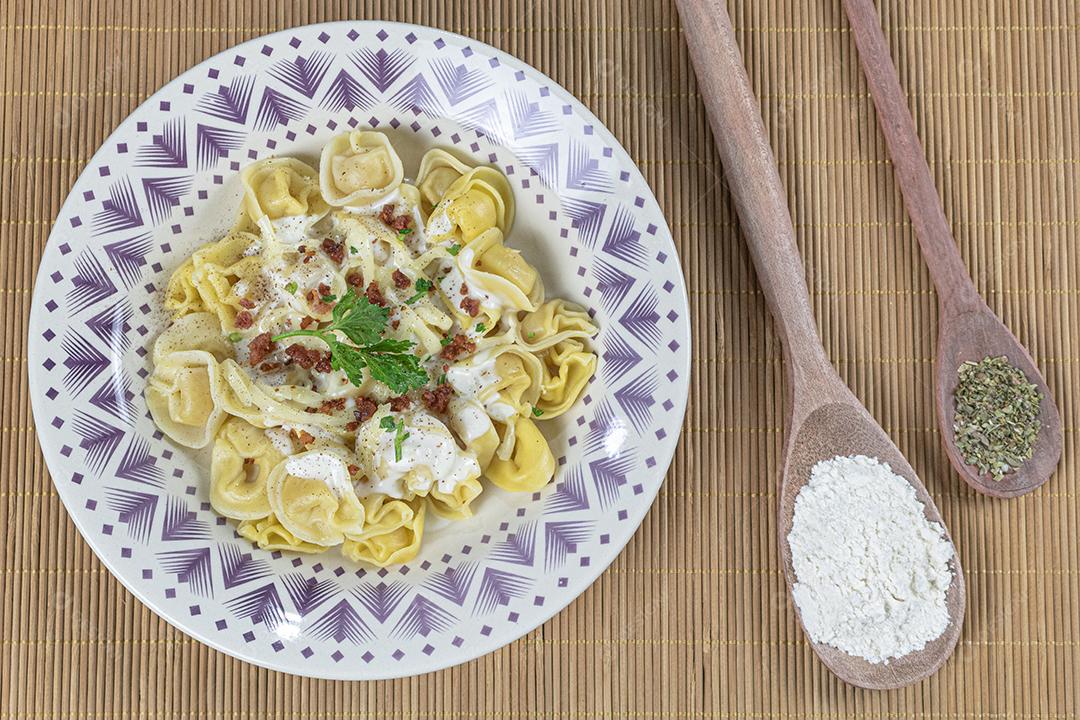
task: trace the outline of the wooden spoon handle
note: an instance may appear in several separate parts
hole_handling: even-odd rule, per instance
[[[901,86],[872,0],[842,0],[855,38],[861,65],[867,79],[908,213],[943,308],[971,302],[982,304],[957,248]]]
[[[805,370],[829,364],[822,349],[809,299],[803,268],[784,192],[759,111],[723,0],[677,0],[682,26],[723,166],[724,176],[735,202],[744,235],[749,246],[760,284],[784,342],[789,370],[798,370],[792,364],[808,362]]]

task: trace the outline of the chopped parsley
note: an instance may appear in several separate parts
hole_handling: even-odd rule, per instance
[[[543,410],[540,409],[534,406],[532,409],[532,414],[536,417],[540,417],[544,414]]]
[[[290,294],[295,294],[298,288],[297,282],[292,281],[285,285],[285,290]]]
[[[410,305],[417,301],[433,288],[433,284],[431,281],[424,278],[420,278],[415,281],[415,286],[416,293],[405,301]]]
[[[349,245],[349,249],[351,254],[356,254],[360,251],[354,246]]]
[[[404,430],[404,420],[400,419],[396,421],[391,415],[385,415],[380,422],[380,427],[389,432],[395,433],[394,443],[395,461],[400,462],[402,458],[402,447],[404,442],[412,435]]]
[[[452,256],[457,256],[461,249],[461,244],[455,243],[448,247],[448,253]]]
[[[438,377],[437,381],[437,385],[443,385],[447,384],[447,377],[445,373],[443,373]]]
[[[336,295],[333,294],[321,295],[321,300],[325,303],[330,303],[336,301]]]
[[[399,231],[399,235],[404,236],[406,236],[413,232],[413,229],[408,227],[400,230]]]
[[[474,328],[477,333],[485,333],[487,329],[485,323],[477,323]]]
[[[242,333],[237,331],[229,333],[227,337],[230,342],[234,343],[238,343],[243,337]]]
[[[444,336],[441,340],[440,342],[443,347],[447,346],[452,342],[452,338],[448,336]]]
[[[534,332],[529,332],[528,334],[528,338],[531,339],[532,339],[535,337],[536,333]]]
[[[422,387],[429,382],[429,377],[412,351],[413,342],[381,337],[388,322],[388,309],[371,303],[366,297],[356,295],[350,288],[333,309],[331,322],[322,328],[293,330],[272,337],[274,343],[289,337],[305,336],[319,338],[330,348],[332,369],[344,371],[350,382],[359,387],[364,381],[362,370],[367,368],[371,377],[384,384],[398,395]],[[337,333],[345,336],[352,344],[342,342]]]

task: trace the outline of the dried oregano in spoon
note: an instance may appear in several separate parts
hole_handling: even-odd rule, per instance
[[[1011,365],[1005,357],[987,358],[979,362],[967,361],[959,368],[955,399],[956,406],[954,420],[955,444],[966,462],[998,481],[1031,458],[1040,427],[1039,416],[1042,395],[1021,370]]]

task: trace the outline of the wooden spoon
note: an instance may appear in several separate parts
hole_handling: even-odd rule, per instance
[[[788,538],[793,520],[795,498],[818,461],[859,453],[880,459],[910,482],[923,506],[926,519],[944,525],[939,512],[907,460],[835,372],[826,355],[818,335],[784,191],[724,4],[721,0],[677,0],[683,28],[725,172],[762,289],[783,341],[788,394],[785,451],[778,518],[779,545],[789,591],[796,581]],[[921,650],[883,664],[873,664],[827,645],[810,642],[817,655],[838,677],[854,685],[874,689],[896,688],[934,674],[952,653],[959,636],[965,610],[965,584],[957,555],[951,562],[953,577],[946,596],[950,622],[943,634]]]
[[[1058,465],[1062,449],[1061,419],[1058,409],[1041,373],[1024,347],[980,297],[956,247],[899,82],[872,0],[843,0],[857,45],[861,64],[868,81],[902,193],[939,299],[939,333],[935,372],[936,403],[939,426],[950,462],[969,485],[984,493],[998,497],[1014,497],[1031,491],[1045,483]],[[962,362],[979,361],[989,356],[1002,356],[1025,373],[1043,396],[1039,416],[1041,427],[1031,459],[998,482],[965,462],[955,443],[954,423],[955,405],[954,392]]]

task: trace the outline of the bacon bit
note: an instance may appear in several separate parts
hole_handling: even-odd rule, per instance
[[[348,464],[347,468],[350,475],[357,475],[360,471],[360,467],[354,464]]]
[[[402,395],[403,396],[394,397],[389,400],[389,404],[392,411],[397,412],[402,412],[406,411],[411,407],[412,401],[409,397]]]
[[[323,401],[317,411],[324,414],[333,414],[341,411],[344,409],[346,402],[345,398],[334,398]]]
[[[354,271],[348,273],[345,278],[346,282],[355,292],[359,293],[363,292],[364,288],[363,276],[360,272]]]
[[[308,249],[305,245],[301,245],[299,246],[298,247],[298,252],[302,254],[306,254]]]
[[[399,269],[395,269],[392,275],[392,277],[395,287],[399,289],[407,289],[412,284],[408,276],[403,273]]]
[[[252,367],[257,366],[268,355],[275,349],[275,344],[271,339],[272,335],[268,332],[264,332],[254,337],[250,342],[248,346],[249,356],[249,362]]]
[[[316,324],[318,321],[315,317],[305,316],[300,322],[300,329],[306,329],[312,325]]]
[[[277,370],[281,367],[280,363],[272,362],[263,363],[259,368],[262,372],[272,372]]]
[[[391,322],[392,329],[397,330],[400,326],[400,320],[396,319]]]
[[[380,289],[376,283],[373,281],[366,287],[366,296],[369,302],[375,305],[384,306],[388,303],[387,302]]]
[[[438,385],[434,391],[430,390],[424,390],[422,394],[422,400],[425,406],[434,413],[445,413],[448,408],[448,404],[454,392],[452,387],[448,385]]]
[[[243,460],[243,464],[246,465],[252,464],[255,460],[252,458],[244,458]]]
[[[253,325],[254,321],[253,317],[249,311],[245,310],[238,312],[235,318],[235,323],[236,327],[243,329],[249,328]]]
[[[309,349],[298,343],[294,343],[285,348],[286,355],[297,364],[304,369],[309,370],[316,366],[322,357],[322,353],[316,350]]]
[[[480,308],[480,302],[478,299],[471,297],[464,297],[460,303],[460,307],[471,317],[475,317],[478,315]]]
[[[391,220],[390,227],[400,232],[411,227],[412,219],[410,215],[398,215]]]
[[[360,422],[358,421],[351,421],[345,425],[345,429],[349,432],[355,432],[359,428]]]
[[[318,285],[318,290],[320,295],[331,295],[331,287],[323,282]]]
[[[461,295],[468,295],[469,289],[466,283],[462,283],[460,287],[459,291]]]
[[[394,203],[389,203],[380,208],[379,218],[383,223],[389,226],[392,222],[394,218],[396,207]]]
[[[314,407],[307,407],[306,409],[305,407],[305,412],[309,414],[314,414],[318,412],[318,408]]]
[[[313,289],[309,289],[306,294],[306,298],[310,308],[315,315],[323,315],[332,310],[332,305],[323,301],[321,290],[324,286],[320,286],[320,292]]]
[[[372,400],[366,397],[360,397],[356,399],[356,408],[353,413],[358,423],[363,423],[370,419],[378,411],[378,404]]]
[[[340,264],[344,261],[345,255],[345,247],[343,243],[337,242],[330,238],[325,238],[321,244],[322,249],[335,263]]]
[[[476,343],[463,334],[456,334],[451,342],[442,349],[440,356],[447,360],[454,361],[463,354],[474,352],[476,348]]]
[[[315,371],[322,373],[329,373],[333,371],[331,359],[331,353],[327,352],[318,361],[315,366]]]
[[[311,445],[315,440],[314,436],[304,430],[294,430],[293,432],[296,436],[300,443],[305,446]]]
[[[237,303],[242,307],[249,310],[255,308],[255,303],[247,298],[240,298]]]

